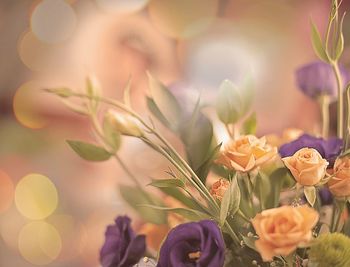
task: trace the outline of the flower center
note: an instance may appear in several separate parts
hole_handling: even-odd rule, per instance
[[[195,261],[199,259],[201,255],[201,252],[199,251],[195,252],[192,252],[188,254],[188,256],[190,260],[194,260]]]

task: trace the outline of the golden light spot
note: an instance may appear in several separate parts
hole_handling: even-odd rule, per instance
[[[18,248],[23,258],[29,262],[35,265],[46,265],[54,261],[58,256],[61,250],[61,239],[59,234],[55,227],[48,223],[43,221],[36,221],[26,224],[22,229],[19,236],[18,244]]]
[[[38,129],[43,128],[46,124],[46,119],[40,114],[38,106],[38,99],[40,99],[40,94],[44,94],[40,90],[38,85],[34,82],[29,82],[22,85],[16,92],[13,101],[13,108],[14,114],[16,118],[23,126],[34,129]]]
[[[0,170],[0,214],[7,210],[11,205],[13,200],[14,194],[14,185],[12,180],[4,171]]]
[[[57,261],[64,261],[72,259],[78,256],[82,251],[86,243],[87,236],[86,235],[86,230],[83,224],[74,219],[71,215],[65,214],[58,214],[49,217],[48,222],[52,224],[56,228],[59,233],[61,237],[62,245],[62,249]]]
[[[188,38],[204,31],[214,20],[216,16],[218,8],[218,0],[194,0],[190,1],[184,0],[152,0],[149,4],[149,11],[150,17],[156,27],[165,34],[171,37],[178,38]]]
[[[49,43],[58,43],[67,40],[71,36],[74,31],[76,27],[77,21],[76,15],[73,9],[69,4],[64,1],[60,0],[44,0],[38,4],[32,14],[31,19],[31,29],[40,40]]]
[[[20,181],[17,185],[15,192],[15,201],[17,208],[22,215],[30,219],[37,220],[43,219],[47,217],[52,214],[55,210],[57,206],[58,202],[58,196],[57,191],[55,186],[50,179],[45,176],[38,174],[29,174],[20,180]]]
[[[96,0],[97,5],[104,11],[108,12],[119,13],[133,13],[138,11],[142,9],[148,4],[149,0],[116,0],[118,1],[112,0]]]

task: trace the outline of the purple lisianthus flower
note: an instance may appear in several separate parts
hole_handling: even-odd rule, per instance
[[[331,66],[324,62],[319,61],[315,61],[299,68],[296,72],[296,76],[297,84],[303,93],[312,98],[315,98],[323,94],[327,94],[334,98],[337,96],[337,85],[335,76]],[[350,75],[348,71],[344,67],[340,67],[341,75],[343,79],[343,88],[350,80]]]
[[[214,221],[206,220],[198,222],[192,222],[179,225],[170,231],[160,250],[159,261],[157,267],[222,267],[224,263],[225,255],[224,257],[225,244],[220,230]]]
[[[136,235],[132,229],[130,225],[131,221],[129,217],[125,216],[120,216],[115,219],[115,224],[108,226],[105,235],[105,242],[100,252],[100,260],[102,267],[130,267],[137,263],[144,254],[146,249],[145,236],[143,235]]]
[[[341,139],[333,137],[326,140],[322,138],[318,138],[307,134],[304,134],[297,139],[289,143],[283,145],[279,148],[279,152],[282,158],[294,155],[294,153],[301,149],[305,147],[312,148],[316,149],[321,155],[325,159],[329,162],[329,167],[332,167],[337,156],[340,154],[343,143]]]

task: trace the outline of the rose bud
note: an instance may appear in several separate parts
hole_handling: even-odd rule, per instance
[[[345,156],[347,157],[338,158],[335,162],[333,170],[333,177],[328,181],[328,185],[331,192],[334,196],[339,197],[346,197],[350,196],[350,156]]]
[[[327,166],[328,166],[328,162],[324,159],[322,157],[318,151],[312,148],[303,148],[299,150],[291,157],[286,157],[282,159],[285,165],[291,172],[296,181],[300,184],[304,186],[312,186],[318,184],[325,175]]]
[[[224,265],[225,255],[225,244],[220,230],[215,221],[207,220],[196,222],[192,222],[179,225],[170,231],[160,250],[159,257],[159,261],[157,267],[174,267],[181,266],[194,267],[198,266],[213,267],[221,267]]]
[[[320,61],[316,61],[303,66],[296,71],[296,78],[298,86],[304,94],[314,99],[320,96],[325,94],[330,96],[334,98],[337,96],[337,85],[335,76],[331,66],[328,64]],[[350,80],[350,76],[346,69],[340,66],[340,70],[343,80],[343,89]]]
[[[216,162],[223,165],[229,169],[231,169],[242,172],[247,172],[251,171],[265,163],[275,157],[277,153],[277,148],[266,144],[266,139],[263,137],[259,139],[252,135],[246,135],[239,138],[230,142],[224,149]]]
[[[105,115],[105,121],[107,121],[111,126],[114,130],[122,134],[123,135],[139,137],[143,136],[143,132],[140,127],[138,122],[135,118],[130,115],[123,113],[117,112],[113,110],[109,110]]]
[[[287,256],[297,249],[297,247],[310,241],[312,237],[312,229],[317,223],[319,216],[315,210],[305,205],[296,207],[288,206],[284,206],[277,208],[265,210],[258,214],[252,219],[252,223],[257,235],[259,236],[259,239],[255,241],[255,245],[263,260],[264,261],[272,261],[274,256]]]
[[[132,266],[135,264],[143,257],[146,250],[145,235],[136,235],[130,225],[131,221],[129,217],[125,216],[120,216],[115,219],[115,224],[108,226],[105,235],[105,242],[100,252],[100,260],[102,267],[125,267]]]
[[[304,147],[313,148],[317,150],[323,158],[327,160],[331,165],[327,167],[332,167],[336,158],[340,154],[342,147],[343,143],[341,139],[337,138],[331,138],[327,139],[319,138],[312,136],[308,134],[304,134],[297,139],[289,143],[283,145],[279,148],[279,152],[282,158],[291,156],[299,150]]]
[[[230,185],[230,183],[228,180],[224,179],[221,178],[213,184],[210,190],[210,194],[215,198],[221,201],[226,191]]]

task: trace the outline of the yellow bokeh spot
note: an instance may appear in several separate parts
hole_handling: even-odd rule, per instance
[[[152,0],[149,4],[149,11],[150,17],[156,27],[165,34],[171,37],[178,38],[189,38],[204,31],[212,23],[216,16],[218,9],[218,0],[190,0],[192,1],[184,0]]]
[[[48,223],[43,221],[36,221],[26,224],[22,229],[19,235],[18,248],[23,258],[29,262],[35,265],[46,265],[52,262],[57,258],[60,253],[61,249],[61,238],[58,232],[55,227]]]
[[[60,0],[44,0],[38,4],[32,14],[31,19],[31,28],[33,32],[41,41],[49,43],[58,43],[67,40],[73,33],[76,27],[77,21],[76,15],[73,9],[69,4],[64,1]]]
[[[52,214],[55,210],[57,206],[58,202],[58,196],[56,188],[54,184],[45,176],[38,174],[29,174],[20,180],[20,181],[17,185],[15,192],[15,201],[17,208],[22,215],[30,219],[37,220],[43,219],[47,217]]]
[[[34,82],[29,82],[22,85],[16,92],[13,101],[13,108],[14,114],[16,118],[20,123],[26,127],[33,129],[38,129],[43,128],[46,124],[46,120],[39,110],[38,100],[41,98],[40,94],[44,94],[39,90],[39,85]]]

